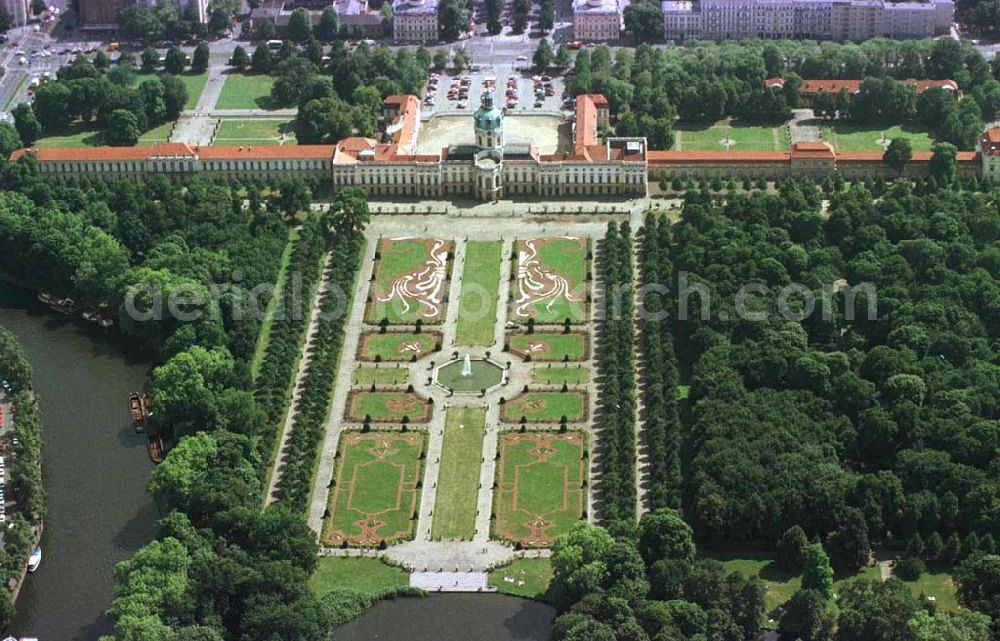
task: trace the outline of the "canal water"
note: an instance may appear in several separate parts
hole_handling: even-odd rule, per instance
[[[0,324],[18,338],[33,368],[34,389],[39,394],[43,421],[43,472],[48,510],[42,542],[43,560],[38,572],[28,576],[18,599],[15,620],[3,634],[36,636],[42,641],[93,641],[112,630],[105,612],[111,602],[114,564],[128,557],[154,536],[157,513],[145,490],[152,467],[147,454],[144,436],[134,433],[127,414],[127,393],[143,385],[149,364],[131,359],[119,348],[108,343],[98,329],[55,317],[41,309],[30,293],[0,282]]]
[[[418,598],[406,598],[380,602],[359,618],[335,630],[332,641],[544,641],[548,639],[555,610],[542,603],[503,595],[481,594],[444,594]]]
[[[0,636],[36,636],[42,641],[93,641],[113,630],[105,613],[112,599],[114,564],[128,557],[154,537],[157,512],[145,490],[151,469],[143,436],[133,432],[127,413],[127,394],[142,387],[149,364],[129,357],[125,350],[109,342],[98,329],[59,318],[42,309],[30,293],[0,281],[0,326],[14,332],[31,364],[43,416],[43,470],[48,510],[43,539],[43,563],[37,572],[28,576],[19,597],[14,621]],[[555,610],[541,603],[501,595],[455,594],[401,599],[379,603],[362,617],[334,631],[334,641],[545,641],[548,637]]]

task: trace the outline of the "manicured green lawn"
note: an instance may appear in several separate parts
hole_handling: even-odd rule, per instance
[[[471,540],[474,534],[479,478],[480,474],[483,439],[485,432],[485,410],[481,408],[452,408],[447,411],[439,475],[432,526],[432,538],[437,539],[456,539]]]
[[[389,386],[392,385],[404,385],[408,383],[409,377],[409,372],[408,368],[387,366],[388,367],[364,367],[353,370],[353,382],[354,386],[368,387],[372,384]]]
[[[771,613],[778,607],[786,602],[801,586],[801,576],[790,574],[780,569],[767,557],[755,557],[722,555],[713,558],[720,559],[728,572],[737,572],[745,577],[758,576],[764,584],[766,592],[765,597],[766,612]],[[843,577],[835,581],[834,590],[835,594],[846,582],[859,578],[864,578],[873,580],[880,579],[879,567],[871,566],[864,569],[857,574],[849,577]]]
[[[909,126],[875,127],[861,127],[840,123],[836,124],[823,126],[821,130],[823,140],[832,143],[837,150],[851,152],[862,151],[883,152],[893,138],[904,138],[909,140],[913,151],[929,151],[934,142],[929,133],[923,130]],[[886,142],[882,145],[883,133]]]
[[[215,107],[217,109],[271,109],[270,92],[275,80],[273,76],[265,75],[243,74],[229,74],[225,81]]]
[[[138,140],[137,146],[156,144],[168,142],[174,123],[175,122],[171,121],[162,124],[141,134]]]
[[[415,523],[412,517],[418,506],[419,490],[417,486],[423,462],[420,456],[425,446],[425,436],[419,433],[377,432],[364,433],[348,432],[341,435],[339,458],[335,475],[335,484],[331,490],[328,507],[329,515],[324,526],[323,540],[326,545],[339,546],[346,540],[350,545],[374,546],[384,541],[411,538]]]
[[[587,407],[587,398],[586,393],[579,391],[570,391],[565,393],[559,392],[533,392],[523,393],[515,398],[507,401],[502,408],[502,421],[510,423],[520,422],[523,416],[529,422],[559,422],[562,416],[566,416],[568,422],[578,422],[586,419]]]
[[[379,256],[375,281],[372,285],[367,315],[368,322],[380,322],[384,317],[390,324],[414,324],[418,318],[424,323],[440,322],[444,317],[446,288],[448,276],[448,255],[452,245],[450,241],[431,239],[400,238],[382,240],[379,245]]]
[[[468,241],[466,248],[461,294],[456,330],[456,344],[461,345],[490,345],[493,341],[502,257],[502,243],[494,241]]]
[[[720,121],[710,125],[695,123],[679,123],[675,130],[676,139],[675,148],[690,151],[722,151],[731,150],[754,151],[785,151],[791,143],[787,127],[783,125],[776,127],[753,125],[742,125],[725,121]],[[728,147],[724,142],[730,140],[734,143]]]
[[[564,434],[520,433],[507,433],[501,437],[494,510],[496,514],[494,529],[499,538],[520,543],[528,547],[547,547],[559,536],[570,530],[584,515],[586,490],[583,482],[586,478],[584,453],[585,441],[582,434],[569,432]]]
[[[250,365],[252,378],[256,378],[267,349],[280,294],[283,289],[287,276],[288,267],[293,249],[300,232],[294,228],[289,231],[288,240],[280,258],[277,282],[272,296],[268,303],[261,326],[255,351]]]
[[[287,130],[286,142],[294,142],[294,136],[291,132],[290,121],[278,119],[224,119],[220,123],[214,142],[215,144],[236,145],[244,144],[257,145],[277,145],[282,143],[281,132]]]
[[[587,238],[548,238],[518,241],[518,257],[516,291],[512,293],[512,319],[525,321],[530,317],[541,323],[562,323],[566,318],[579,323],[587,318],[587,258],[589,243]]]
[[[208,72],[197,74],[186,72],[176,77],[180,79],[185,87],[187,95],[187,99],[184,106],[184,110],[190,110],[196,107],[207,82],[208,76]],[[139,84],[157,75],[153,73],[140,73],[138,76]]]
[[[586,359],[587,353],[587,336],[581,333],[548,333],[536,332],[532,334],[521,333],[511,335],[509,339],[510,349],[514,352],[523,356],[530,355],[532,361],[581,361]]]
[[[489,575],[489,584],[497,588],[498,592],[526,598],[544,601],[551,601],[550,585],[553,577],[553,572],[550,559],[544,558],[526,558],[515,560],[512,564],[492,571]]]
[[[403,570],[383,563],[380,559],[332,557],[320,556],[317,560],[317,568],[308,580],[309,587],[318,597],[332,591],[347,589],[368,593],[377,593],[394,588],[409,586],[409,575]]]
[[[535,367],[532,371],[532,384],[549,385],[579,385],[586,384],[589,380],[589,369],[577,366],[578,367]]]
[[[430,412],[430,408],[425,401],[412,392],[392,391],[356,391],[351,394],[348,413],[351,420],[362,422],[366,416],[370,416],[373,422],[399,422],[406,416],[413,423],[427,422]]]
[[[84,124],[76,121],[70,125],[62,132],[58,134],[45,135],[37,140],[35,144],[39,147],[82,147],[103,145],[104,133],[93,123]]]
[[[926,596],[935,598],[936,606],[939,611],[954,611],[958,609],[958,605],[956,593],[956,587],[949,572],[939,572],[926,572],[916,581],[904,581],[910,588],[914,595],[918,596],[922,593]]]
[[[423,332],[419,334],[408,332],[388,332],[384,334],[376,333],[370,333],[363,335],[359,349],[359,356],[361,360],[373,361],[377,359],[383,361],[410,361],[413,356],[420,358],[434,350],[435,346],[441,337],[437,332]]]

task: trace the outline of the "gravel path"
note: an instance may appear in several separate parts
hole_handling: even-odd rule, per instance
[[[270,505],[276,500],[277,486],[281,479],[287,454],[286,450],[288,439],[292,431],[299,399],[303,390],[302,384],[311,359],[312,347],[320,319],[319,306],[323,293],[327,291],[328,285],[327,273],[330,267],[332,259],[332,253],[328,253],[325,259],[321,278],[322,282],[315,295],[310,310],[310,316],[305,343],[302,349],[298,364],[292,396],[286,415],[275,460],[269,477],[268,492],[265,501],[265,505]]]

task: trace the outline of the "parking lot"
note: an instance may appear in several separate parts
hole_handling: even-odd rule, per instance
[[[531,71],[519,69],[529,64],[523,61],[513,61],[509,65],[483,65],[459,75],[451,73],[440,73],[436,82],[428,82],[423,91],[423,113],[474,111],[478,108],[482,92],[489,87],[494,88],[497,107],[506,108],[508,114],[524,111],[543,111],[572,110],[574,104],[565,102],[563,79],[559,76],[538,76]]]

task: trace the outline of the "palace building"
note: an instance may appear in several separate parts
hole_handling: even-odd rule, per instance
[[[352,136],[332,145],[234,146],[197,146],[174,142],[143,147],[30,148],[14,151],[10,160],[33,157],[41,174],[50,179],[135,178],[157,174],[179,179],[197,175],[215,178],[262,178],[300,176],[326,182],[334,188],[356,187],[375,197],[432,198],[469,198],[486,202],[512,198],[645,197],[650,185],[675,178],[764,178],[770,180],[801,176],[821,177],[836,172],[849,180],[895,176],[895,171],[883,162],[881,152],[837,152],[826,142],[797,142],[786,152],[649,150],[644,137],[600,137],[600,130],[609,124],[609,106],[605,96],[594,94],[578,95],[570,144],[556,153],[542,154],[536,146],[510,140],[505,112],[496,105],[492,90],[483,93],[479,109],[469,118],[475,142],[449,145],[436,153],[415,153],[422,123],[420,99],[412,95],[389,96],[383,104],[384,140]],[[1000,182],[1000,127],[983,133],[979,151],[957,153],[957,167],[960,175],[976,174]],[[903,173],[912,177],[926,174],[932,153],[916,151]]]

